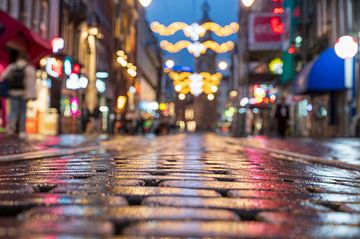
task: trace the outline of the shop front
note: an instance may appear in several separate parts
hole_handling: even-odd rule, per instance
[[[296,131],[298,136],[323,137],[332,137],[347,136],[350,128],[351,120],[351,107],[353,99],[350,97],[352,88],[347,87],[345,77],[345,61],[337,56],[333,48],[329,48],[322,52],[318,58],[308,64],[298,75],[293,83],[293,92],[296,98],[301,99],[296,101],[296,107],[297,111],[295,116],[296,120],[295,125],[297,127]]]
[[[19,53],[23,53],[27,55],[31,63],[38,69],[36,74],[37,80],[37,86],[40,96],[46,95],[47,82],[43,70],[39,69],[40,61],[42,57],[51,53],[51,47],[50,43],[29,29],[23,24],[4,12],[0,10],[0,74],[5,70],[8,65],[16,61],[16,57]],[[40,118],[34,109],[39,99],[28,103],[29,112],[27,112],[28,117],[27,122],[27,131],[32,132],[37,132]],[[0,127],[5,127],[8,113],[11,109],[9,107],[4,94],[0,95]],[[44,107],[43,105],[38,107]]]

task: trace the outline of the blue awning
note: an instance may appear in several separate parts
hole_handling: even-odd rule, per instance
[[[328,48],[320,54],[320,56],[313,61],[307,64],[303,70],[298,74],[294,81],[293,86],[293,92],[296,94],[302,94],[310,92],[319,91],[337,91],[346,89],[345,84],[345,61],[337,56],[333,48]]]

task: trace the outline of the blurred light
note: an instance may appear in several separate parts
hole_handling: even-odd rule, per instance
[[[209,94],[207,97],[209,101],[213,101],[215,98],[216,97],[212,94]]]
[[[169,59],[170,60],[167,60],[165,64],[167,68],[171,68],[170,69],[174,67],[175,66],[175,62],[173,60]]]
[[[125,108],[127,101],[127,97],[125,96],[119,96],[117,99],[117,107],[119,110],[123,110]]]
[[[96,78],[105,79],[109,77],[109,73],[107,72],[97,72],[96,74]]]
[[[351,36],[347,35],[339,38],[335,45],[335,51],[337,55],[338,56],[343,59],[351,58],[355,56],[358,52],[359,50],[359,46],[355,39]]]
[[[81,66],[78,64],[74,64],[73,67],[73,71],[71,72],[78,74],[80,74],[81,70]]]
[[[180,85],[176,85],[175,88],[176,91],[179,92],[182,90],[182,86]]]
[[[109,108],[106,106],[100,106],[99,110],[101,111],[99,112],[107,113],[105,112],[109,112]]]
[[[230,93],[230,97],[234,98],[238,96],[238,92],[236,90],[232,90]]]
[[[102,82],[104,81],[98,79],[97,81],[96,79],[96,89],[97,89],[99,93],[104,93],[106,90],[106,86],[105,82]]]
[[[270,21],[271,21],[271,28],[274,33],[280,34],[284,33],[284,30],[285,26],[283,22],[281,22],[281,18],[279,17],[272,17]]]
[[[254,94],[255,97],[262,98],[266,97],[266,93],[265,89],[258,87],[260,88],[256,88]]]
[[[90,27],[88,30],[88,34],[94,36],[98,36],[99,34],[100,33],[98,28],[96,27]]]
[[[185,94],[179,94],[178,98],[182,101],[185,100],[186,96]]]
[[[184,130],[186,126],[185,122],[183,121],[179,121],[177,122],[181,130]]]
[[[152,2],[152,0],[139,0],[140,4],[144,7],[148,7]]]
[[[45,57],[41,59],[39,63],[41,67],[45,67],[47,62],[47,58]]]
[[[293,45],[292,44],[288,50],[288,53],[291,54],[291,55],[296,53],[296,47]]]
[[[50,76],[56,78],[61,78],[63,73],[63,62],[58,59],[57,59],[53,57],[49,57],[47,60],[46,69],[46,73]]]
[[[270,98],[270,103],[275,103],[277,98],[276,95],[271,95]]]
[[[247,97],[243,97],[245,98],[242,98],[240,102],[240,106],[244,107],[249,103],[249,99]]]
[[[79,80],[79,84],[80,88],[84,88],[83,89],[87,88],[88,84],[89,81],[87,77],[83,76],[81,76]]]
[[[273,9],[273,13],[276,14],[283,14],[284,12],[284,8],[280,7],[277,7]]]
[[[71,115],[76,116],[80,114],[79,107],[79,102],[78,98],[73,97],[72,99],[71,97],[70,103],[70,107]]]
[[[64,39],[59,37],[55,38],[54,37],[51,41],[51,44],[53,53],[57,53],[61,51],[63,48],[64,50]]]
[[[123,67],[126,67],[128,63],[124,57],[118,57],[117,60],[119,64]]]
[[[134,86],[130,86],[129,88],[129,92],[134,95],[136,92],[136,88]]]
[[[269,64],[269,68],[270,72],[274,73],[272,74],[281,75],[283,72],[283,63],[282,59],[278,58],[276,58],[272,60]]]
[[[211,90],[214,94],[215,93],[218,91],[218,87],[216,85],[212,85],[214,86],[211,86]]]
[[[190,132],[195,132],[196,131],[196,127],[197,127],[196,121],[188,121],[187,124],[187,130]]]
[[[78,75],[73,73],[69,77],[66,81],[66,88],[72,90],[76,90],[80,88],[80,84],[79,77]]]
[[[259,109],[258,108],[254,108],[253,111],[254,114],[258,114],[259,113]]]
[[[167,107],[166,103],[160,103],[159,108],[159,110],[163,111],[167,109]]]
[[[240,108],[239,111],[240,114],[244,114],[247,113],[247,109],[245,108]]]
[[[313,110],[313,105],[312,104],[308,104],[306,107],[306,109],[309,113],[310,112]]]
[[[219,69],[223,71],[227,69],[228,67],[228,63],[225,61],[220,61],[218,65]]]
[[[72,62],[72,61],[70,57],[65,57],[64,62],[64,71],[65,75],[69,76],[72,72],[72,67],[73,69]]]
[[[243,5],[248,8],[252,6],[254,4],[255,0],[241,0]]]

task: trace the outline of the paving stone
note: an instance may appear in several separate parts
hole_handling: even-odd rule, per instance
[[[177,222],[167,222],[151,221],[132,225],[124,229],[124,234],[136,236],[157,237],[214,237],[223,238],[227,237],[238,238],[302,238],[306,237],[319,238],[319,236],[326,238],[357,238],[360,233],[360,228],[345,226],[326,225],[314,226],[310,226],[306,229],[298,226],[290,226],[284,227],[278,224],[271,224],[259,222],[221,222],[217,221],[211,222],[185,222],[181,221]]]
[[[209,197],[217,197],[221,196],[220,194],[212,190],[193,189],[189,189],[170,187],[132,187],[120,186],[116,186],[112,188],[112,192],[117,195],[131,197],[140,196],[144,197],[145,196],[164,195],[172,196],[170,195],[177,196],[186,196]]]
[[[263,212],[258,214],[257,218],[262,221],[274,223],[285,223],[298,224],[305,223],[314,224],[312,223],[319,224],[336,224],[345,225],[360,226],[360,214],[345,213],[339,212],[325,212],[311,213],[307,211],[297,211],[297,213],[279,212]]]
[[[201,189],[211,189],[224,191],[228,190],[237,189],[268,190],[275,190],[279,191],[294,190],[296,187],[296,185],[285,183],[265,182],[267,181],[257,182],[255,183],[251,182],[208,182],[204,181],[200,182],[192,181],[177,181],[170,181],[162,182],[159,186],[172,187],[186,188]]]
[[[231,209],[240,212],[257,212],[263,210],[275,210],[286,209],[290,210],[295,208],[299,204],[292,202],[281,200],[253,199],[212,198],[185,197],[171,197],[167,196],[161,197],[158,196],[148,197],[149,198],[144,199],[143,204],[148,205],[159,206],[157,205],[165,206],[188,207],[211,208]]]

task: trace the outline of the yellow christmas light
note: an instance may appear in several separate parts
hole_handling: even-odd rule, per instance
[[[207,72],[196,73],[184,72],[179,73],[175,72],[169,72],[169,76],[173,81],[175,89],[179,94],[185,94],[192,93],[199,96],[200,92],[206,94],[206,95],[213,94],[217,91],[221,81],[222,77],[223,77],[221,73],[212,74]],[[192,84],[194,79],[201,80],[201,89],[197,88],[194,92],[194,85]],[[199,85],[195,84],[195,87]]]
[[[153,22],[150,26],[152,31],[162,36],[170,36],[183,29],[184,34],[189,37],[196,42],[200,37],[204,37],[208,30],[220,37],[225,37],[229,36],[238,32],[240,28],[239,24],[235,22],[230,23],[230,24],[223,27],[216,23],[212,22],[207,22],[201,25],[194,23],[190,25],[183,22],[175,22],[167,26],[163,25],[158,22]]]
[[[187,48],[188,51],[196,57],[198,57],[203,54],[205,54],[208,49],[210,49],[215,52],[220,54],[221,53],[225,53],[230,51],[233,50],[235,45],[234,42],[230,41],[225,42],[220,44],[214,41],[210,40],[206,41],[202,43],[198,42],[193,43],[189,41],[183,40],[180,41],[174,44],[173,44],[168,41],[164,40],[160,42],[160,47],[165,50],[171,53],[176,53],[186,48]]]

